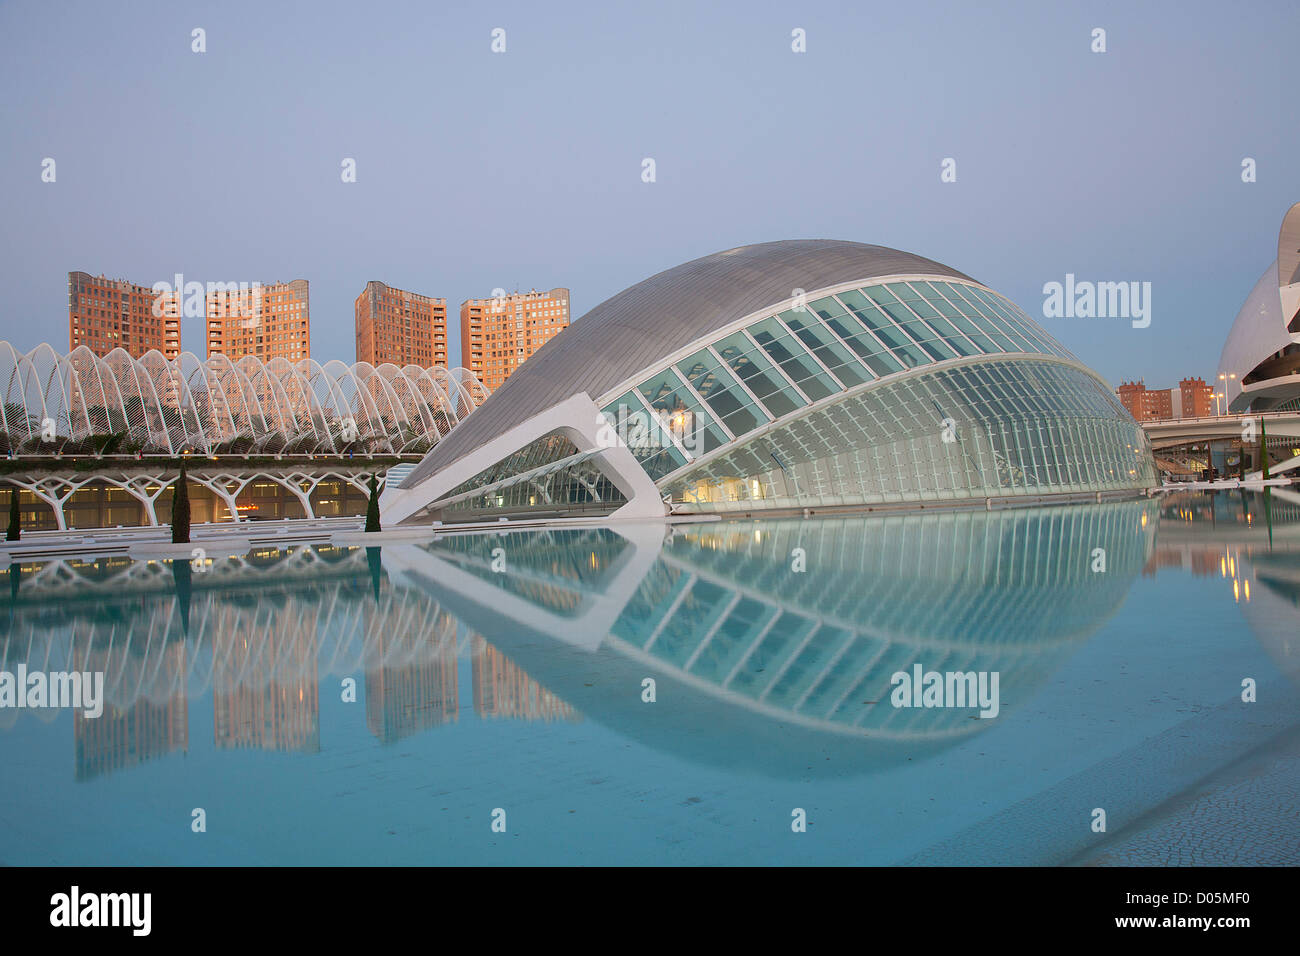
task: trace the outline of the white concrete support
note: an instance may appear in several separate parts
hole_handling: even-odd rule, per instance
[[[50,508],[58,531],[68,531],[66,505],[77,491],[96,481],[124,491],[141,504],[145,517],[145,526],[158,526],[164,523],[157,511],[158,498],[175,483],[175,471],[147,473],[119,470],[105,470],[83,473],[30,475],[14,474],[0,477],[0,488],[8,487],[31,493]],[[260,471],[248,473],[224,471],[216,473],[187,472],[187,480],[209,491],[223,501],[236,521],[242,521],[238,508],[238,496],[254,481],[265,480],[275,483],[295,496],[303,507],[305,519],[316,518],[310,497],[322,481],[338,480],[368,495],[368,479],[374,469],[359,469],[355,471],[330,470],[320,474],[310,474],[300,471],[285,475]],[[379,477],[380,489],[386,484],[382,473]],[[310,486],[306,492],[301,486],[305,483]]]
[[[385,525],[421,521],[436,504],[456,487],[532,442],[550,434],[560,434],[571,440],[579,452],[600,451],[592,460],[628,501],[608,517],[614,520],[633,518],[663,518],[667,509],[657,488],[587,393],[581,391],[481,445],[452,464],[411,488],[386,488],[380,498],[381,517]]]
[[[295,473],[284,477],[276,476],[266,476],[291,493],[299,500],[306,518],[315,518],[314,510],[312,506],[309,493],[302,491],[301,484],[304,480],[310,482],[310,477],[299,473]]]

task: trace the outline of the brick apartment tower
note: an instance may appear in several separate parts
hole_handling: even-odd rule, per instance
[[[265,362],[280,357],[295,363],[310,356],[309,282],[303,278],[284,283],[275,283],[249,288],[210,291],[206,296],[206,324],[207,357],[223,354],[235,361],[245,355],[253,355]]]
[[[1140,379],[1138,382],[1126,382],[1116,389],[1116,393],[1123,405],[1137,421],[1167,420],[1174,417],[1172,390],[1148,390]]]
[[[460,306],[461,364],[475,375],[490,392],[499,388],[518,367],[550,338],[569,325],[569,289],[556,288],[545,292],[535,290],[492,298],[467,300]]]
[[[414,365],[424,368],[448,365],[447,315],[445,298],[435,298],[391,287],[377,281],[369,281],[355,301],[356,360],[377,366],[388,362],[398,366]]]
[[[1181,418],[1209,417],[1214,414],[1213,405],[1213,388],[1200,378],[1186,378],[1180,381],[1179,386],[1181,397]]]
[[[180,355],[180,312],[178,295],[170,293],[159,294],[150,287],[136,284],[123,279],[108,279],[103,276],[95,277],[81,271],[70,271],[68,275],[69,352],[84,344],[97,355],[104,356],[119,346],[137,359],[153,349],[171,360]]]

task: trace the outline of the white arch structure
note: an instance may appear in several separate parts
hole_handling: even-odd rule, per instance
[[[101,358],[84,346],[62,355],[46,342],[23,354],[6,341],[0,341],[0,428],[9,454],[48,453],[95,436],[117,435],[123,449],[162,454],[236,452],[336,453],[351,449],[396,454],[426,452],[485,399],[488,391],[468,370],[332,361],[238,358],[217,354],[203,361],[188,351],[171,361],[155,350],[137,359],[119,347]]]

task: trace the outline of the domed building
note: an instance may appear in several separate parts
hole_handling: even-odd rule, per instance
[[[1300,203],[1295,203],[1285,215],[1279,233],[1276,259],[1265,271],[1244,303],[1228,335],[1218,363],[1228,410],[1232,413],[1293,410],[1300,409]]]
[[[386,523],[587,515],[659,518],[669,513],[735,513],[1102,492],[1134,492],[1156,484],[1149,442],[1107,385],[1003,296],[946,265],[894,249],[845,241],[791,240],[728,249],[664,271],[602,302],[542,348],[380,500]]]

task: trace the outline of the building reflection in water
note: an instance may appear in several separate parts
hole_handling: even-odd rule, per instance
[[[367,725],[376,738],[387,743],[456,721],[459,715],[456,621],[444,612],[422,613],[420,603],[403,595],[395,600],[391,589],[382,590],[377,605],[365,607],[366,632],[374,636],[366,645],[365,702]],[[433,631],[422,630],[419,625],[432,625]]]
[[[660,749],[713,765],[746,767],[781,776],[884,767],[942,747],[991,725],[961,708],[895,708],[888,701],[893,673],[921,664],[925,670],[999,672],[1003,713],[1029,698],[1092,631],[1113,614],[1152,553],[1158,514],[1152,501],[987,512],[941,511],[918,514],[680,525],[667,534],[657,525],[444,536],[430,545],[384,548],[385,567],[402,585],[428,592],[540,682],[588,717]],[[647,708],[640,694],[646,677],[656,681],[656,708]],[[1106,573],[1092,570],[1098,548],[1105,551]]]
[[[1215,492],[1191,491],[1169,493],[1161,498],[1161,525],[1156,548],[1143,574],[1153,577],[1159,569],[1180,569],[1200,577],[1222,579],[1224,598],[1248,606],[1259,592],[1260,583],[1255,572],[1260,563],[1285,566],[1289,555],[1300,549],[1300,492],[1286,488],[1270,488],[1261,493],[1238,490]]]
[[[183,589],[167,565],[113,560],[26,565],[3,613],[8,624],[0,648],[6,668],[104,670],[107,700],[103,718],[73,717],[77,777],[86,778],[189,749],[188,708],[212,693],[215,747],[310,752],[322,748],[320,695],[346,677],[361,677],[367,728],[384,743],[454,724],[460,716],[459,661],[468,655],[475,715],[557,723],[584,717],[679,757],[786,777],[877,770],[940,750],[996,724],[962,708],[894,708],[889,701],[892,674],[912,669],[999,673],[1002,715],[1022,705],[1118,607],[1138,574],[1160,566],[1191,567],[1239,584],[1242,604],[1268,601],[1270,625],[1259,636],[1276,660],[1295,670],[1296,530],[1295,502],[1275,497],[1265,533],[1258,505],[1168,499],[990,512],[942,511],[892,515],[462,534],[379,549],[310,547],[232,557],[191,576]],[[1189,512],[1211,522],[1213,535],[1185,532]],[[656,707],[641,698],[646,677],[656,682]],[[1094,571],[1097,550],[1105,551],[1105,573]],[[0,711],[0,730],[20,718]]]
[[[481,636],[476,634],[472,638],[472,668],[474,692],[474,709],[477,716],[497,718],[505,717],[547,722],[558,720],[577,722],[580,718],[571,706],[544,688]]]
[[[377,588],[364,548],[308,547],[261,551],[221,560],[188,575],[173,575],[169,562],[133,562],[119,558],[43,562],[12,569],[7,606],[0,606],[0,663],[8,670],[23,662],[31,669],[104,672],[104,713],[90,720],[77,711],[72,720],[78,780],[128,767],[147,759],[189,750],[189,705],[204,706],[210,692],[216,748],[314,752],[321,748],[320,697],[326,676],[334,687],[345,677],[363,677],[367,726],[378,739],[390,741],[458,719],[457,622],[426,595]],[[21,719],[57,720],[60,710],[0,710],[0,730],[11,728]]]
[[[188,700],[183,681],[187,663],[187,645],[182,641],[167,642],[151,659],[133,654],[125,647],[92,646],[86,641],[74,649],[73,660],[76,671],[113,675],[119,683],[133,684],[142,690],[135,700],[123,707],[107,705],[98,718],[87,718],[80,709],[73,712],[76,779],[82,780],[129,767],[158,756],[188,749]]]
[[[214,742],[219,749],[242,749],[314,752],[320,749],[316,608],[287,594],[280,601],[273,598],[252,603],[233,600],[223,601],[212,609],[216,615],[204,622],[212,626]]]

